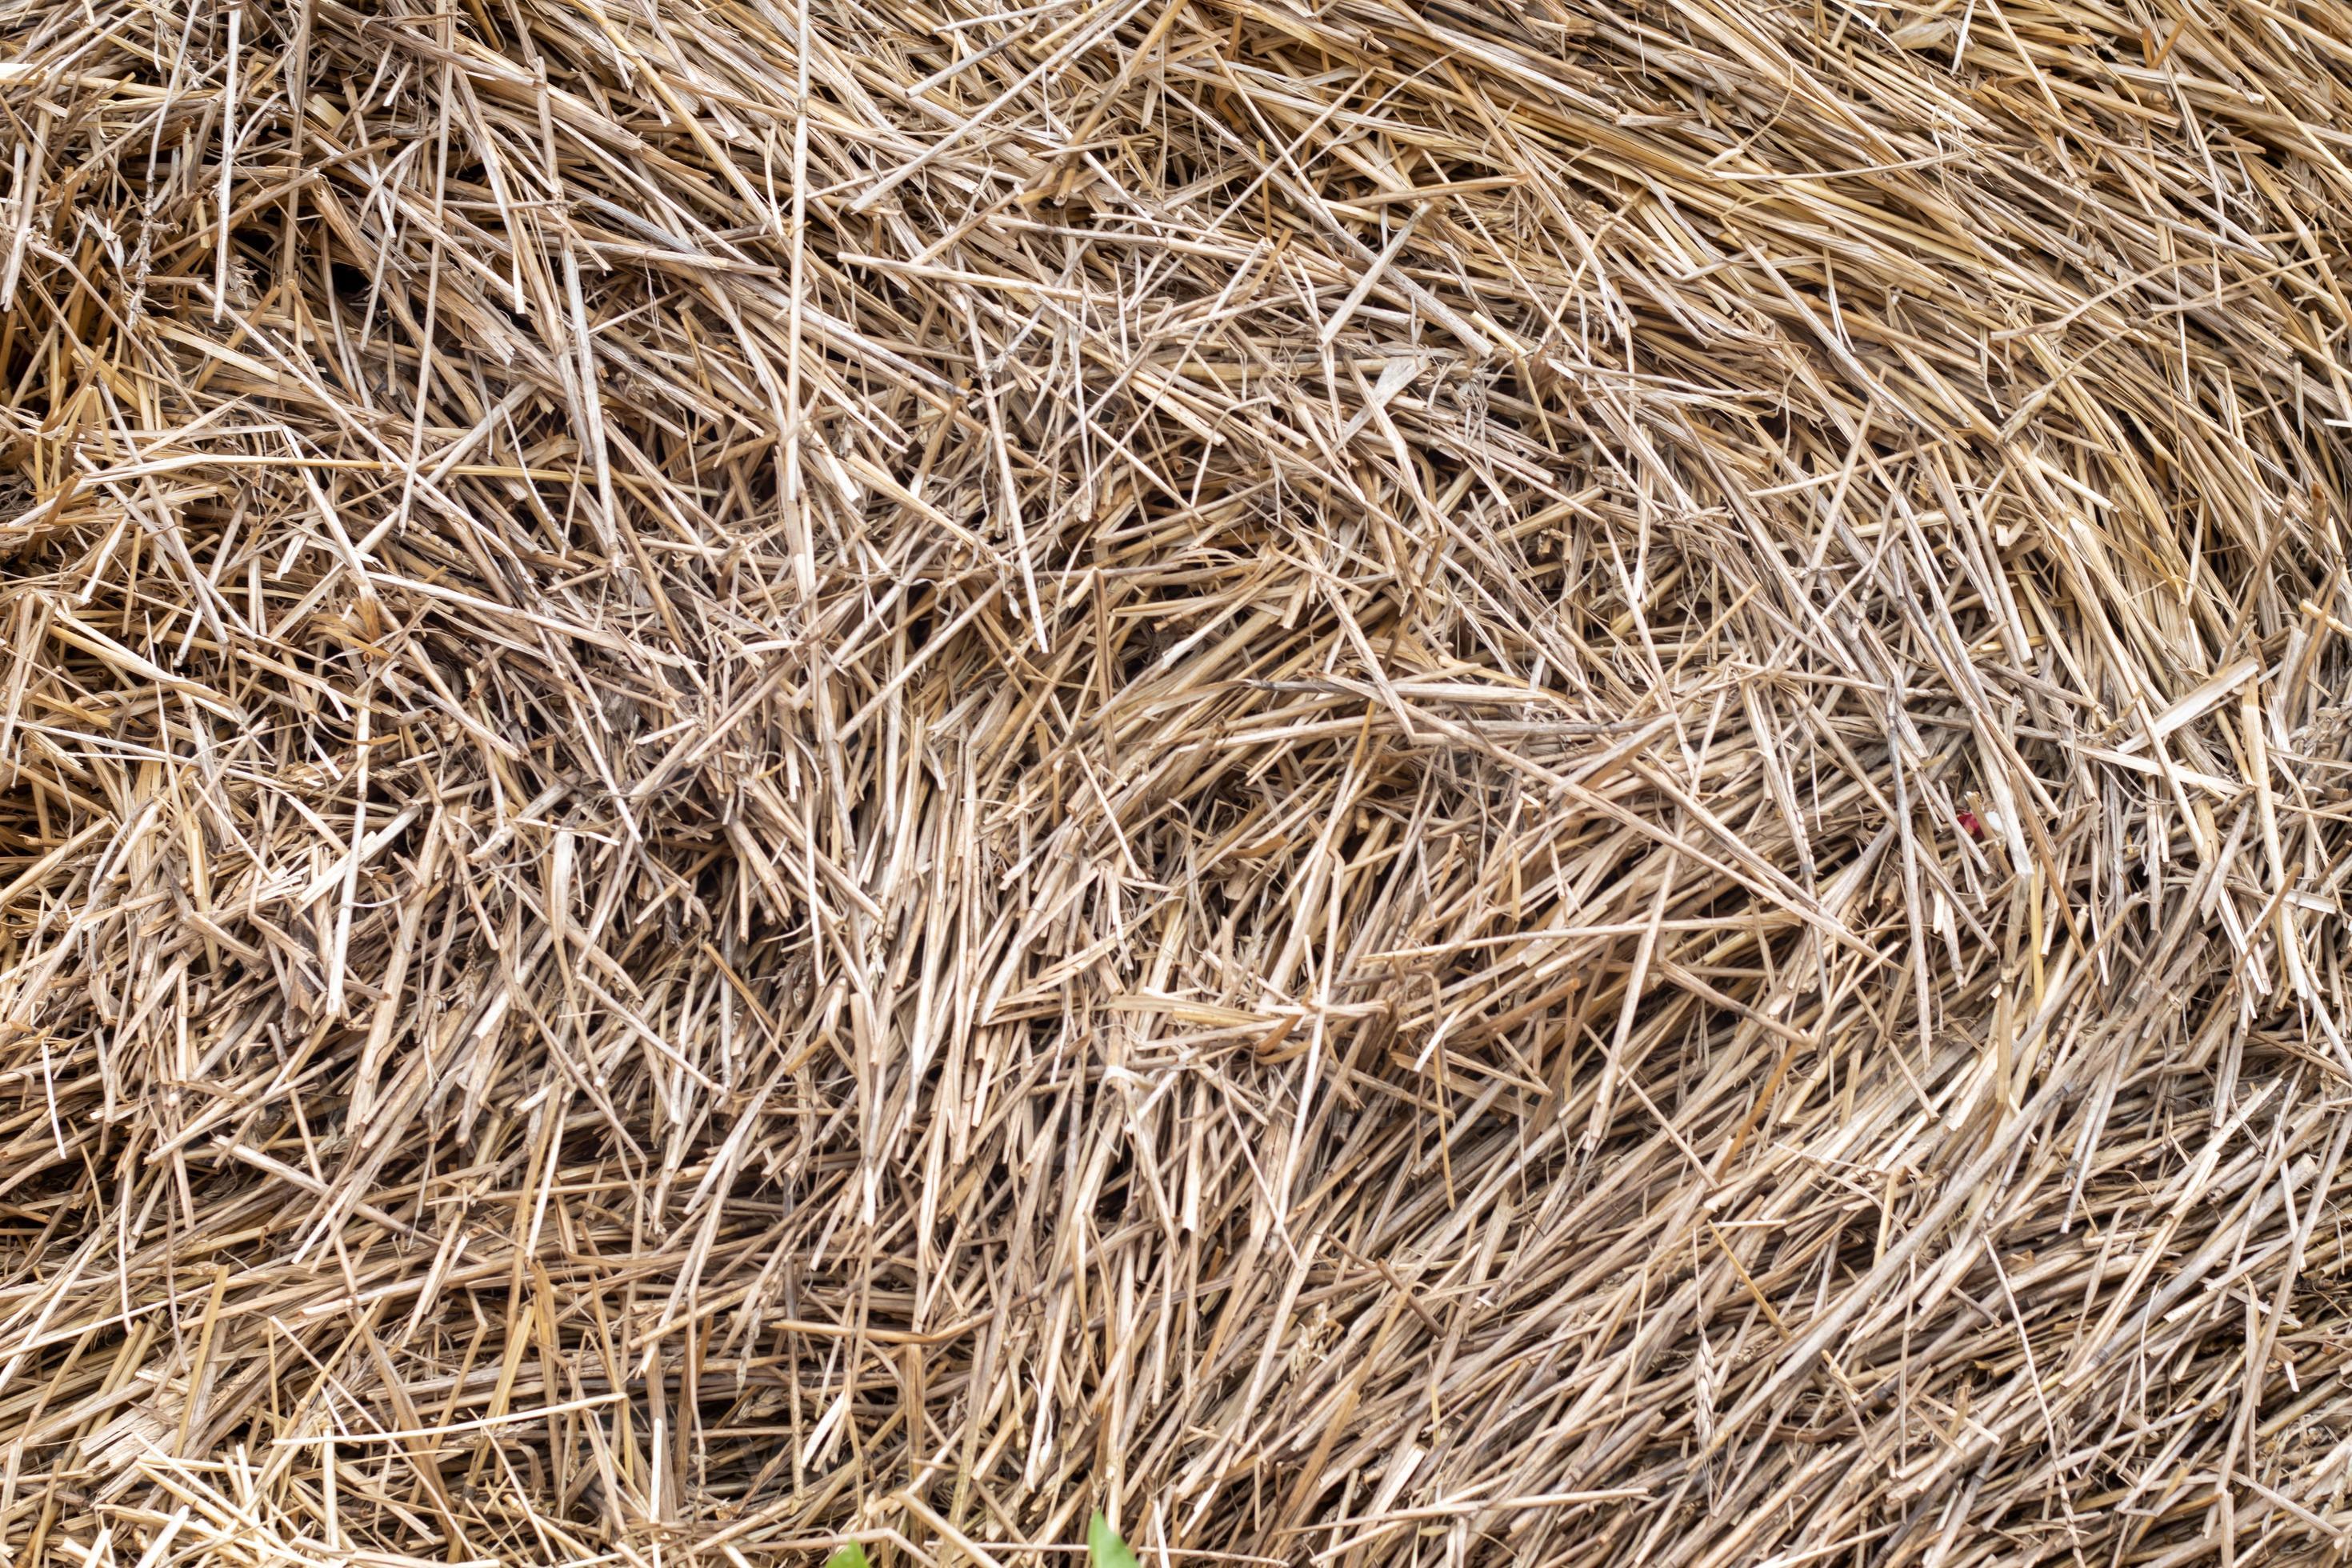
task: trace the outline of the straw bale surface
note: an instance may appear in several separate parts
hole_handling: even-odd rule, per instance
[[[29,1564],[808,1563],[848,1533],[894,1564],[1061,1563],[1099,1505],[1155,1564],[2250,1563],[2328,1559],[2347,1526],[2352,803],[2352,6],[2311,0],[4,0],[0,58],[0,1561]]]

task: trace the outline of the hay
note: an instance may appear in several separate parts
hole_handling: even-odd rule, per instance
[[[0,10],[0,1555],[28,1563],[804,1563],[847,1533],[902,1564],[1061,1563],[1099,1504],[1153,1563],[2231,1563],[2329,1555],[2347,1525],[2345,879],[2352,861],[2346,454],[2352,14],[2317,1],[1054,0],[474,0],[10,3]]]

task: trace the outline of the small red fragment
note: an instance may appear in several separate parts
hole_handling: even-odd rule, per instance
[[[1984,834],[1981,822],[1973,812],[1963,809],[1957,813],[1958,826],[1973,839],[1982,840]]]

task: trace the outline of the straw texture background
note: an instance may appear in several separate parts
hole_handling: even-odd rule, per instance
[[[1100,1506],[1153,1564],[2220,1564],[2331,1560],[2348,1525],[2346,879],[2352,868],[2352,11],[2338,0],[4,0],[0,67],[0,1561],[31,1564],[804,1563],[852,1535],[889,1564],[1059,1563]]]

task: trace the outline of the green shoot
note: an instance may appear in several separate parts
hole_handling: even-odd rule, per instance
[[[1087,1534],[1090,1568],[1140,1568],[1137,1557],[1111,1527],[1102,1512],[1097,1510],[1091,1516]]]

